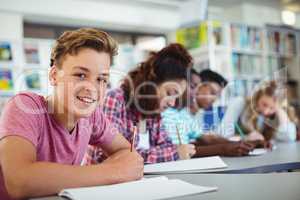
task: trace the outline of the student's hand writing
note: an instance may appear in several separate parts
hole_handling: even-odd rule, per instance
[[[247,143],[250,143],[254,145],[256,149],[257,148],[265,148],[272,149],[272,145],[273,146],[271,142],[270,141],[262,140],[256,140],[252,141],[248,141]]]
[[[117,179],[119,183],[124,182],[138,180],[142,178],[143,176],[144,166],[144,162],[142,157],[135,151],[131,152],[128,150],[122,150],[113,154],[109,157],[103,163],[114,169],[114,173],[112,173],[112,176],[116,176],[116,181]]]
[[[253,150],[255,146],[247,142],[232,142],[234,143],[230,143],[224,144],[222,146],[222,151],[221,155],[226,156],[245,156],[249,154],[249,152]]]
[[[177,147],[178,155],[179,153],[179,158],[182,160],[186,159],[190,159],[191,157],[195,155],[196,152],[195,145],[191,144],[182,144],[184,145],[180,145]]]
[[[247,135],[245,139],[245,140],[250,141],[260,140],[264,140],[265,139],[263,135],[260,133],[256,131],[253,131]]]

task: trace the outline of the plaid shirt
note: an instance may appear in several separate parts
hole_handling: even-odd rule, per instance
[[[179,158],[176,145],[172,144],[171,140],[166,132],[162,128],[161,124],[161,120],[158,116],[157,118],[150,118],[146,119],[146,129],[149,133],[149,140],[150,148],[146,149],[138,146],[140,139],[139,134],[136,135],[135,147],[140,154],[144,159],[144,163],[154,163],[178,160]],[[120,133],[129,141],[130,141],[133,134],[133,128],[139,121],[139,113],[132,109],[126,108],[126,104],[123,90],[119,88],[110,91],[107,95],[104,105],[104,112],[106,116],[111,122],[115,124]],[[93,164],[101,162],[105,157],[105,156],[99,147],[90,147],[85,157],[84,164]]]

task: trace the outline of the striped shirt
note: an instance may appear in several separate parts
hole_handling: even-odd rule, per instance
[[[166,129],[169,134],[169,136],[174,144],[179,144],[179,139],[177,133],[177,128],[178,130],[183,144],[188,144],[194,141],[201,136],[202,132],[202,120],[201,113],[199,112],[195,115],[191,114],[188,110],[187,108],[181,109],[183,110],[178,110],[174,108],[168,108],[167,110],[162,113],[162,119],[164,128]]]
[[[179,156],[177,150],[177,146],[173,144],[166,131],[162,127],[161,120],[160,116],[156,118],[147,118],[145,121],[145,130],[149,135],[148,139],[146,138],[147,141],[142,141],[142,137],[145,138],[138,126],[138,132],[135,143],[135,147],[140,154],[144,159],[144,163],[154,163],[178,160]],[[134,109],[126,107],[126,103],[124,95],[124,91],[120,88],[119,88],[109,91],[106,97],[104,105],[104,113],[107,118],[113,123],[122,135],[129,141],[130,141],[133,134],[133,127],[140,122],[140,113]],[[94,147],[90,147],[85,158],[84,163],[87,164],[92,164],[101,162],[105,157],[102,152],[100,148]],[[150,146],[141,145],[146,142]]]

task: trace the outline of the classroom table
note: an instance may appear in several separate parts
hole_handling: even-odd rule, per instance
[[[166,175],[171,179],[180,179],[188,182],[194,184],[204,186],[214,186],[218,187],[218,191],[214,192],[190,196],[174,198],[174,200],[229,200],[270,200],[268,199],[277,200],[300,200],[300,192],[299,188],[300,184],[300,173],[294,172],[296,173],[281,173],[259,174],[188,174]],[[32,199],[33,200],[66,200],[65,198],[57,197],[48,197]]]
[[[188,182],[199,185],[204,186],[217,186],[219,191],[210,193],[202,194],[194,196],[190,196],[179,198],[173,198],[179,200],[217,200],[221,199],[226,200],[228,199],[233,200],[283,200],[283,199],[290,200],[300,200],[300,192],[299,188],[300,180],[300,173],[272,173],[270,174],[193,174],[171,175],[167,176],[170,178],[179,178]]]
[[[263,155],[257,156],[233,157],[222,157],[222,159],[229,167],[222,169],[206,170],[200,171],[203,173],[240,173],[238,174],[245,173],[268,173],[282,171],[289,171],[296,170],[300,169],[300,141],[295,143],[277,143],[275,149]]]

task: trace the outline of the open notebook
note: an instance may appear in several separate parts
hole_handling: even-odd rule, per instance
[[[195,158],[187,160],[183,160],[167,162],[154,164],[145,165],[144,170],[144,174],[157,174],[176,173],[181,173],[190,172],[188,173],[196,172],[194,173],[199,172],[202,170],[208,170],[213,169],[226,168],[227,166],[219,156],[211,156],[213,157]]]
[[[147,200],[165,199],[183,196],[192,195],[214,191],[218,189],[215,187],[204,187],[196,185],[191,184],[177,179],[170,180],[166,177],[156,177],[154,178],[150,178],[144,179],[137,181],[105,186],[88,187],[80,188],[69,189],[65,189],[59,193],[59,197],[60,196],[66,197],[73,200],[97,200],[102,199],[109,200],[119,199],[142,200],[140,199]]]

